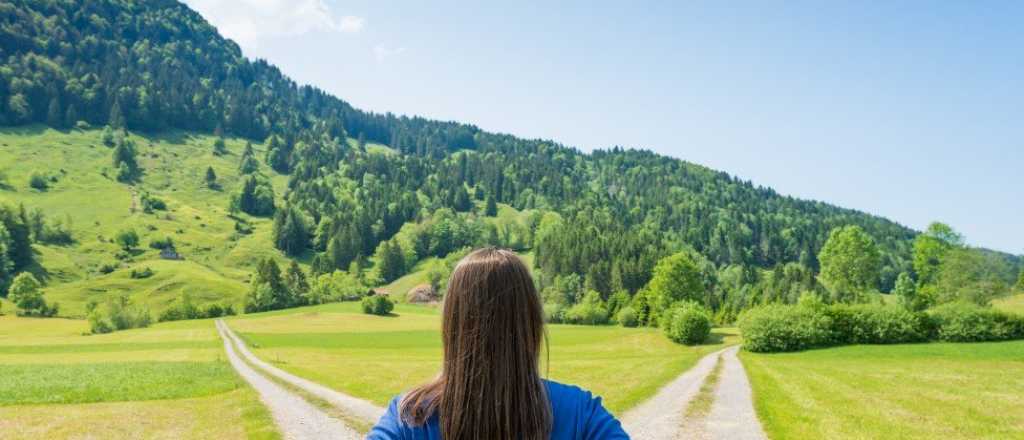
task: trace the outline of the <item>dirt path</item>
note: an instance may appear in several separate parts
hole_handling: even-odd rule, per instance
[[[644,440],[709,439],[714,440],[763,440],[767,438],[754,411],[750,386],[744,369],[737,356],[739,347],[734,346],[708,354],[692,368],[664,387],[653,397],[623,415],[622,420],[623,426],[633,439]],[[703,383],[714,368],[720,356],[722,360],[722,366],[718,376],[710,408],[706,413],[686,418],[687,407],[698,394]]]
[[[251,352],[243,341],[222,321],[218,321],[219,328],[237,345],[239,354],[247,361],[275,378],[287,383],[331,404],[343,412],[346,416],[353,417],[367,423],[372,424],[376,423],[387,410],[365,400],[356,398],[284,371],[258,358]]]
[[[700,359],[696,365],[662,388],[651,398],[625,413],[621,419],[623,427],[633,440],[674,440],[682,437],[683,433],[684,410],[693,397],[697,395],[705,378],[712,370],[718,357],[722,350],[718,350]]]
[[[759,440],[763,440],[767,438],[757,417],[754,409],[750,384],[744,368],[737,356],[739,347],[731,347],[722,354],[724,363],[712,406],[704,421],[704,432],[712,439]]]
[[[355,440],[361,438],[360,434],[350,428],[340,421],[331,417],[305,400],[268,379],[244,362],[236,353],[234,338],[229,336],[230,329],[219,319],[216,324],[223,341],[228,360],[237,372],[258,392],[261,400],[270,411],[284,439],[332,439]]]

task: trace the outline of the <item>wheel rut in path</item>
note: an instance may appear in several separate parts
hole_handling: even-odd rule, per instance
[[[665,386],[652,397],[624,414],[622,418],[623,427],[633,439],[642,440],[709,439],[714,440],[763,440],[767,438],[757,417],[753,405],[750,385],[744,369],[737,356],[739,346],[733,346],[711,353],[700,359],[696,365]],[[713,394],[713,400],[707,414],[687,418],[686,412],[689,405],[700,392],[701,387],[714,368],[720,356],[723,362]]]
[[[218,320],[216,326],[223,341],[228,360],[232,366],[259,394],[260,399],[270,412],[284,439],[329,439],[356,440],[362,438],[360,434],[341,421],[329,416],[323,411],[285,388],[265,377],[243,361],[236,351],[235,339],[228,335],[230,331],[222,321]]]
[[[309,380],[284,371],[258,358],[250,351],[248,347],[223,321],[219,321],[226,335],[237,344],[240,355],[249,362],[269,375],[329,403],[339,409],[347,416],[353,417],[371,423],[376,423],[387,410],[365,400],[357,398],[324,386]]]

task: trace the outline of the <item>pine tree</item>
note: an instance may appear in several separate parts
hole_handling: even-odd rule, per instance
[[[58,97],[53,97],[49,103],[47,115],[47,125],[57,128],[64,128],[64,117]]]
[[[115,99],[113,104],[110,110],[108,121],[108,125],[116,129],[121,128],[125,128],[125,120],[118,100]]]
[[[306,275],[296,261],[292,260],[286,273],[285,278],[286,285],[291,295],[291,305],[301,305],[310,288]]]
[[[205,175],[205,182],[207,187],[211,189],[215,189],[219,186],[217,182],[217,176],[215,172],[212,168],[208,166]]]
[[[498,211],[496,202],[495,198],[492,194],[488,194],[486,200],[485,215],[491,217],[496,216]]]

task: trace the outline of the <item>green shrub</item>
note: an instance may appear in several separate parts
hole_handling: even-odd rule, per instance
[[[29,186],[34,189],[41,191],[47,190],[49,186],[49,182],[45,175],[38,172],[33,172],[30,176],[29,182]]]
[[[393,310],[394,304],[389,298],[383,295],[374,295],[365,297],[362,301],[361,306],[364,313],[385,316],[389,314]]]
[[[544,316],[546,322],[556,324],[565,322],[565,316],[567,309],[565,306],[557,303],[546,303],[543,307]]]
[[[619,310],[618,314],[616,316],[616,320],[621,326],[626,327],[637,327],[639,323],[638,318],[636,313],[632,307],[626,306]]]
[[[992,341],[1024,338],[1024,316],[1010,314],[970,303],[958,302],[945,304],[929,310],[928,315],[934,325],[937,339],[942,341],[957,342],[969,342]]]
[[[153,276],[154,272],[148,267],[145,267],[140,270],[132,269],[130,273],[130,278],[135,279],[144,279]]]
[[[833,340],[831,319],[824,310],[797,306],[772,304],[749,309],[739,315],[739,325],[743,339],[743,349],[754,352],[774,352],[793,351],[827,345]]]
[[[134,328],[148,327],[152,320],[148,309],[140,306],[133,305],[128,296],[124,295],[107,302],[105,311],[100,309],[96,302],[90,302],[87,306],[87,316],[92,334],[97,334]]]
[[[659,323],[667,337],[675,342],[687,345],[696,345],[704,342],[710,333],[711,325],[711,317],[707,309],[693,302],[681,302],[674,305],[664,312]]]
[[[915,313],[897,305],[865,304],[852,305],[838,304],[827,307],[826,312],[831,319],[832,343],[837,344],[884,344],[918,342],[927,340],[929,335],[928,320],[923,314]]]
[[[589,325],[599,325],[608,323],[608,310],[599,293],[595,291],[589,291],[580,302],[574,305],[567,310],[564,317],[566,323]]]

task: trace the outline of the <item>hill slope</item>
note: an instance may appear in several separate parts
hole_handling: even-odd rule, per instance
[[[810,273],[817,271],[817,255],[833,227],[854,224],[864,228],[880,246],[883,259],[877,287],[888,292],[899,273],[909,271],[910,242],[917,232],[883,218],[822,203],[791,198],[705,167],[643,151],[616,149],[585,154],[553,142],[485,132],[471,125],[363,112],[313,87],[299,86],[266,61],[245,59],[238,47],[186,6],[173,0],[136,1],[130,0],[17,0],[0,4],[0,47],[7,56],[0,66],[0,126],[40,123],[59,128],[111,125],[144,134],[141,188],[168,200],[173,220],[129,212],[132,188],[98,176],[110,157],[96,143],[97,131],[73,131],[60,135],[33,127],[6,131],[7,143],[15,145],[3,163],[46,163],[51,174],[56,164],[74,162],[77,170],[46,193],[0,191],[1,199],[40,207],[53,216],[93,209],[74,225],[76,237],[110,236],[125,224],[147,229],[144,240],[182,230],[188,263],[177,266],[199,278],[223,278],[212,291],[234,299],[247,270],[258,256],[288,254],[326,270],[347,269],[352,262],[388,251],[388,242],[400,246],[407,266],[466,246],[493,244],[533,250],[543,286],[563,285],[577,275],[581,285],[607,296],[620,289],[632,293],[645,284],[657,259],[688,246],[696,250],[718,269],[738,268],[743,284],[756,283],[761,270],[796,263]],[[235,168],[242,140],[228,140],[230,155],[211,157],[209,132],[252,139],[279,196],[274,223],[253,218],[254,235],[236,238],[226,210],[230,194],[240,187]],[[80,239],[75,253],[40,247],[45,269],[69,284],[68,299],[81,298],[91,289],[116,292],[119,286],[93,287],[83,282],[114,248]],[[473,219],[487,216],[485,206],[498,204],[536,213],[524,225],[501,227]],[[770,294],[722,288],[712,303],[760,301]],[[209,162],[223,178],[223,194],[202,188],[200,174]],[[157,277],[149,292],[178,291],[176,277]],[[85,199],[72,188],[102,195],[103,207],[75,205]],[[30,171],[20,166],[8,171],[12,181],[21,181]],[[394,238],[408,224],[414,232]],[[389,281],[407,270],[402,268],[382,281]]]

